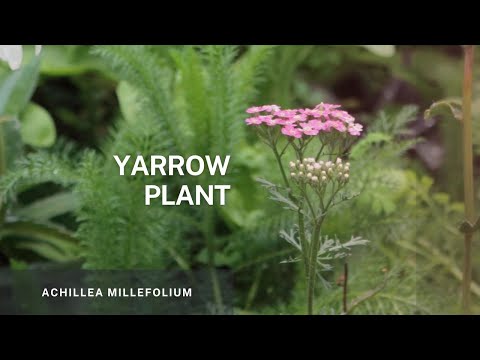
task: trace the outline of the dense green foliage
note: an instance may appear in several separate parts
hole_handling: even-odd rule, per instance
[[[244,109],[254,103],[277,103],[282,106],[311,106],[321,101],[341,102],[366,125],[365,134],[350,148],[352,188],[361,194],[352,201],[335,208],[324,228],[325,235],[343,237],[358,233],[370,243],[349,260],[349,298],[352,313],[383,314],[458,312],[459,284],[461,273],[461,237],[455,226],[463,218],[458,175],[458,130],[453,120],[437,116],[427,127],[421,114],[437,99],[459,95],[461,67],[456,50],[402,47],[389,57],[355,46],[122,46],[68,47],[46,46],[40,67],[33,62],[21,71],[35,70],[41,78],[31,100],[36,80],[27,84],[0,70],[0,114],[20,119],[22,132],[7,138],[8,165],[0,175],[0,196],[4,202],[0,247],[13,263],[44,261],[71,262],[89,269],[170,268],[190,269],[209,265],[230,268],[235,275],[237,313],[302,313],[306,295],[299,277],[302,272],[299,265],[280,263],[292,255],[291,247],[279,237],[279,231],[291,228],[292,219],[267,201],[266,191],[254,180],[261,176],[280,182],[271,156],[244,127]],[[142,195],[146,184],[168,184],[172,189],[184,184],[214,185],[219,180],[209,177],[172,177],[120,176],[112,155],[141,154],[146,158],[153,154],[202,155],[232,155],[229,174],[220,181],[232,185],[226,206],[173,207],[145,206]],[[317,296],[318,312],[339,314],[341,310],[343,261],[336,261],[333,271],[325,274],[324,290]],[[428,167],[418,147],[440,142],[446,153],[442,166]],[[6,97],[9,83],[25,84]],[[477,282],[472,289],[477,307],[480,293]],[[49,129],[53,117],[59,137]],[[14,131],[2,122],[2,132]],[[428,130],[417,131],[418,125]]]

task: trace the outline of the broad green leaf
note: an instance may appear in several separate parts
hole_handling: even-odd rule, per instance
[[[33,103],[30,103],[22,114],[21,117],[21,124],[20,131],[23,141],[27,144],[37,147],[48,147],[54,144],[56,137],[56,130],[54,122],[49,113],[42,107]]]
[[[395,53],[395,46],[393,45],[360,45],[365,48],[374,54],[383,57],[392,57]]]
[[[24,238],[37,241],[39,243],[45,243],[57,249],[71,258],[77,253],[78,247],[76,240],[68,230],[52,224],[43,224],[26,221],[16,221],[14,222],[5,223],[0,231],[0,238],[2,239],[7,236]]]
[[[90,54],[90,46],[68,45],[47,45],[42,47],[40,73],[50,76],[70,76],[79,75],[89,71],[98,69],[100,65],[98,61],[94,56]],[[24,46],[24,53],[26,57],[33,57],[34,46]]]
[[[34,252],[43,257],[49,260],[59,262],[68,262],[73,260],[76,258],[66,254],[65,254],[47,243],[38,242],[30,241],[23,241],[18,244],[17,248],[28,250]]]
[[[20,123],[15,117],[5,116],[0,116],[0,174],[13,167],[16,161],[23,153],[23,145],[20,134]]]
[[[134,87],[125,81],[121,81],[118,86],[116,91],[120,106],[121,111],[123,116],[127,122],[132,123],[137,122],[139,118],[142,113],[142,109],[139,100],[138,92],[135,87]]]
[[[25,107],[28,103],[36,86],[38,78],[39,66],[39,57],[34,57],[30,63],[22,67],[18,70],[11,72],[0,84],[0,115],[10,115],[14,116],[19,114]]]
[[[61,192],[36,201],[18,210],[17,213],[20,216],[39,221],[45,221],[59,215],[74,211],[76,208],[77,204],[75,196],[69,192]]]
[[[429,109],[426,110],[424,115],[426,119],[430,119],[433,116],[441,113],[441,110],[448,109],[451,114],[454,118],[461,121],[463,118],[462,103],[459,98],[448,98],[436,102],[431,105]]]

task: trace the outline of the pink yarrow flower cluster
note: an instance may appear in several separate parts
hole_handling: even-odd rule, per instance
[[[247,114],[255,115],[244,120],[247,125],[256,126],[262,125],[271,126],[281,126],[281,133],[287,136],[297,138],[301,138],[304,136],[315,136],[322,132],[330,132],[333,130],[343,133],[347,132],[353,136],[360,136],[363,129],[361,124],[355,123],[355,119],[348,112],[339,109],[342,105],[328,104],[322,103],[311,109],[290,109],[282,110],[278,105],[268,105],[252,107],[246,110]]]

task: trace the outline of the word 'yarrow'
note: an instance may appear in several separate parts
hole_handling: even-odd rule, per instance
[[[159,155],[152,155],[146,160],[142,155],[138,155],[133,162],[133,166],[130,175],[134,176],[140,173],[147,176],[154,176],[158,173],[163,176],[170,176],[177,175],[184,176],[186,172],[189,176],[200,176],[207,168],[209,175],[214,176],[218,172],[221,176],[225,176],[231,156],[227,155],[223,161],[220,156],[215,156],[213,160],[209,155],[203,157],[196,155],[192,155],[185,160],[184,157],[177,155],[171,155],[167,157]],[[119,167],[119,174],[124,177],[127,165],[131,164],[131,155],[127,155],[122,159],[117,155],[113,156]],[[149,159],[149,165],[147,165]]]

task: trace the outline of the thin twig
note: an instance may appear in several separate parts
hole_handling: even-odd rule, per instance
[[[472,89],[473,75],[474,45],[466,45],[464,48],[464,70],[463,93],[463,119],[462,123],[463,131],[463,144],[464,194],[465,214],[466,220],[473,224],[475,221],[474,196],[473,171],[473,155],[472,132]],[[470,313],[471,301],[470,293],[472,266],[471,261],[471,251],[473,234],[470,232],[464,234],[464,260],[462,290],[462,303],[464,313]]]
[[[351,314],[354,309],[362,303],[370,299],[376,295],[386,287],[387,281],[387,276],[386,276],[383,282],[375,288],[371,290],[367,291],[355,299],[351,302],[348,308],[348,312],[344,313],[347,314]]]
[[[348,290],[348,263],[346,262],[345,261],[344,266],[343,293],[343,311],[346,315],[348,312],[347,298]]]

